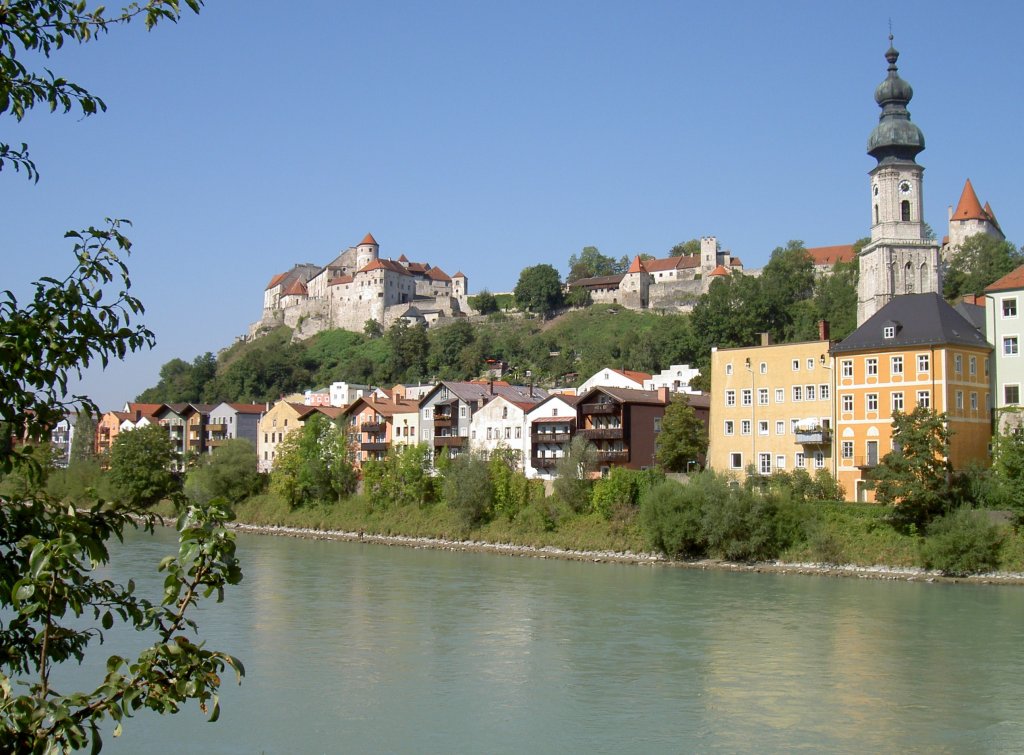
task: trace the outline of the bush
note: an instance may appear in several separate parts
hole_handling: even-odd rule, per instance
[[[935,519],[928,528],[926,538],[922,548],[922,557],[926,567],[938,569],[945,575],[958,576],[994,570],[998,565],[1002,538],[999,528],[987,520],[984,513],[966,508],[960,508],[948,514]]]
[[[720,499],[710,499],[705,502],[702,520],[702,529],[711,555],[728,560],[747,561],[775,558],[786,548],[803,538],[803,528],[809,512],[786,491],[769,490],[764,492],[737,487]]]
[[[702,526],[702,507],[712,489],[718,485],[718,479],[702,474],[694,477],[692,481],[685,485],[671,480],[665,480],[649,489],[640,499],[640,526],[651,546],[669,557],[698,557],[705,554],[706,546]]]
[[[475,454],[460,454],[452,460],[445,475],[443,486],[444,496],[448,506],[458,517],[461,524],[467,529],[477,526],[489,520],[493,514],[493,505],[494,489],[491,481],[487,462]]]
[[[656,470],[632,470],[622,467],[613,467],[608,476],[598,480],[594,485],[591,497],[591,507],[607,520],[611,520],[618,512],[636,508],[642,496],[653,487],[665,479],[664,474]]]

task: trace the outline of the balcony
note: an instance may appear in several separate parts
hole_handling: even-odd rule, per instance
[[[360,427],[362,432],[371,433],[376,433],[382,431],[383,427],[381,422],[375,420],[362,423]]]
[[[581,413],[585,415],[612,414],[618,414],[619,405],[614,403],[592,403],[590,404],[583,404],[581,408]]]
[[[385,452],[389,449],[389,444],[385,442],[375,441],[370,442],[363,442],[360,446],[363,451],[372,452]]]
[[[542,458],[538,457],[531,457],[530,464],[534,469],[545,469],[554,468],[559,460],[558,458],[546,457]]]
[[[586,428],[579,432],[583,437],[589,440],[616,440],[624,438],[622,427],[610,428]]]
[[[831,443],[831,434],[829,428],[819,428],[797,429],[795,432],[796,443],[803,445],[823,445]]]
[[[451,427],[453,423],[453,419],[452,415],[448,414],[441,415],[435,414],[433,420],[436,427]]]
[[[205,427],[206,431],[211,434],[219,433],[224,434],[227,430],[227,425],[223,423],[219,423],[215,424],[207,424]]]
[[[879,462],[877,454],[854,457],[854,465],[861,469],[868,469],[877,467]]]
[[[531,442],[535,444],[540,443],[549,443],[556,444],[567,443],[571,441],[572,435],[569,433],[531,433]]]
[[[610,451],[604,450],[598,450],[595,454],[595,461],[602,462],[624,463],[629,461],[629,451],[627,450]]]
[[[460,448],[466,445],[466,438],[458,436],[435,436],[433,440],[434,447],[447,447]]]

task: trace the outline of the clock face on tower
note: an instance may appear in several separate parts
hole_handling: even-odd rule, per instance
[[[904,195],[911,194],[911,184],[907,181],[901,181],[899,185],[899,192]]]

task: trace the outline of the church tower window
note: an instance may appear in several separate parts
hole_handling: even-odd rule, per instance
[[[911,213],[910,204],[909,200],[901,200],[901,221],[911,221]]]

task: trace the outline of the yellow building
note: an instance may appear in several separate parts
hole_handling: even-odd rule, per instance
[[[970,461],[987,463],[991,433],[989,375],[989,360],[992,349],[978,329],[935,293],[898,295],[830,351],[836,366],[836,429],[838,477],[849,498],[867,502],[874,499],[867,479],[871,471],[892,448],[892,412],[910,413],[919,405],[947,415],[950,436],[949,460],[955,470],[963,469]]]
[[[805,342],[712,350],[711,399],[708,464],[713,470],[742,474],[752,467],[758,475],[803,468],[814,474],[815,470],[828,469],[832,471],[831,433],[833,413],[833,379],[828,350],[827,328],[823,323],[820,340]]]

